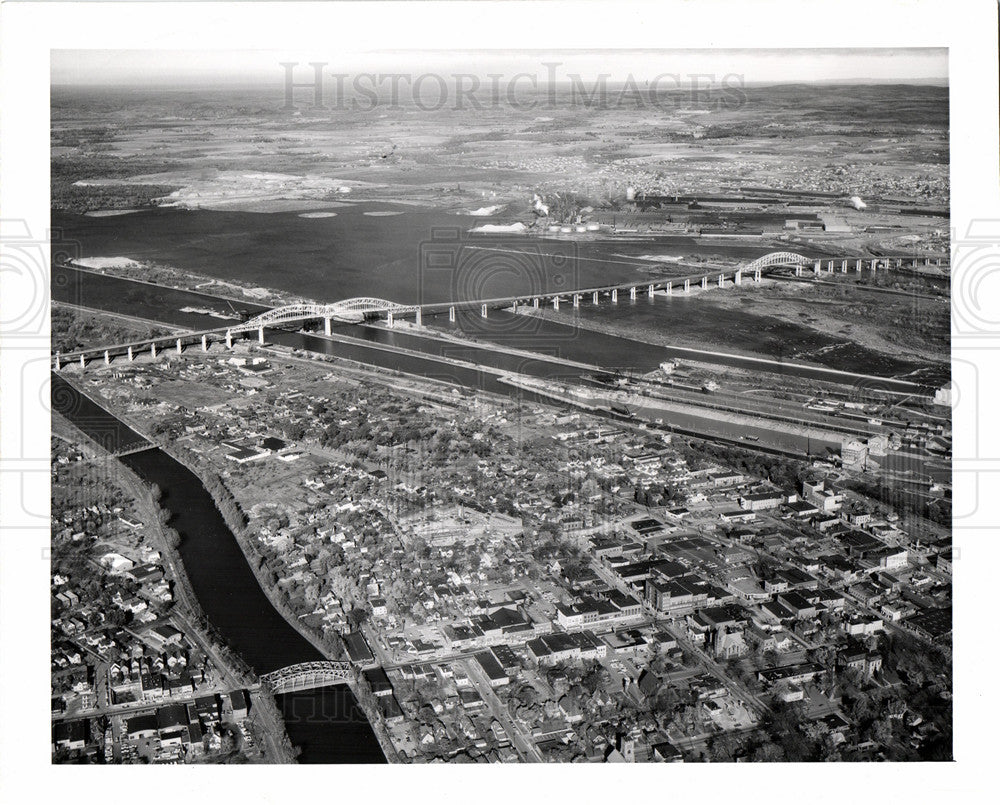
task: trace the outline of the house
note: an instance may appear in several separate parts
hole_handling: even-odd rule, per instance
[[[83,749],[86,744],[88,729],[88,723],[86,719],[56,722],[52,729],[52,742],[56,749],[73,751]]]
[[[229,698],[234,720],[240,721],[247,718],[250,707],[249,698],[246,692],[242,690],[236,690],[229,693]]]
[[[800,592],[792,590],[778,595],[776,600],[789,610],[796,619],[806,619],[815,617],[817,610],[816,604],[810,603]]]
[[[673,744],[667,741],[663,741],[652,745],[651,748],[653,760],[657,762],[683,762],[683,754]]]
[[[785,682],[789,684],[795,684],[812,681],[825,670],[819,663],[809,662],[758,671],[758,679],[770,685],[780,682]]]
[[[672,579],[647,579],[645,591],[647,603],[658,612],[683,613],[705,606],[708,602],[709,585],[706,581],[693,574],[689,574]]]
[[[813,481],[803,481],[803,498],[807,503],[811,503],[821,512],[827,513],[840,511],[843,501],[843,494],[827,488],[824,479]]]
[[[490,651],[479,651],[474,656],[476,661],[488,679],[492,688],[500,687],[509,684],[510,680],[494,654]]]
[[[935,562],[936,569],[940,572],[950,575],[952,574],[952,569],[953,551],[949,549],[937,555]]]
[[[855,636],[864,636],[871,635],[883,630],[883,622],[881,618],[867,617],[857,615],[845,621],[844,628],[848,635]]]
[[[521,663],[514,651],[507,644],[500,644],[493,646],[490,650],[495,657],[507,676],[513,678],[517,676],[521,668]]]
[[[155,713],[148,713],[127,719],[125,731],[129,739],[136,740],[153,737],[157,734],[158,728],[157,717]]]
[[[791,501],[785,504],[786,509],[794,516],[801,519],[805,519],[819,513],[819,509],[813,504],[809,502],[801,500]]]
[[[363,635],[359,632],[352,632],[343,637],[346,650],[351,661],[365,666],[374,664],[374,657],[368,644]]]
[[[853,597],[868,607],[874,607],[884,592],[875,585],[867,581],[851,586],[848,591]]]
[[[881,605],[880,612],[888,622],[898,622],[912,610],[907,606],[897,602],[887,602]]]
[[[662,681],[658,676],[648,669],[644,669],[640,674],[636,682],[636,687],[643,697],[647,699],[655,697],[662,685]]]
[[[890,549],[879,552],[878,556],[879,566],[888,570],[892,570],[906,567],[908,563],[909,557],[908,551],[904,549]]]
[[[217,726],[220,722],[221,716],[221,710],[219,701],[216,693],[204,696],[198,697],[194,702],[188,705],[189,717],[189,722],[197,721],[207,727]]]
[[[864,646],[854,644],[841,651],[838,657],[839,664],[843,667],[857,672],[866,679],[870,679],[882,668],[882,658],[880,654],[868,651]]]
[[[146,640],[151,646],[159,651],[166,651],[169,647],[180,646],[183,638],[183,633],[168,623],[163,625],[152,627],[144,636]]]
[[[606,656],[608,645],[600,641],[588,630],[575,633],[552,633],[527,642],[527,647],[530,657],[540,664],[554,664],[564,660],[579,659],[596,659]]]
[[[729,659],[742,656],[747,653],[748,649],[744,636],[743,630],[739,628],[721,628],[713,631],[708,642],[708,647],[717,658]]]
[[[363,671],[363,676],[368,686],[376,697],[391,696],[393,692],[393,687],[384,669],[380,667]]]
[[[766,510],[778,508],[785,500],[785,496],[778,491],[747,494],[739,497],[738,502],[742,509],[753,511]]]
[[[738,522],[750,522],[756,519],[757,515],[754,511],[739,509],[740,510],[722,512],[719,516],[722,521],[727,523]]]
[[[118,553],[111,552],[103,555],[100,559],[100,563],[111,575],[122,575],[133,569],[135,565],[134,561]]]

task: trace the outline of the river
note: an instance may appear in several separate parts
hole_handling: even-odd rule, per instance
[[[163,494],[162,505],[172,513],[170,524],[181,535],[179,554],[203,612],[231,647],[260,675],[293,664],[324,659],[318,650],[277,612],[260,587],[240,547],[202,483],[194,473],[160,449],[150,449],[120,458],[146,482],[158,484]],[[336,686],[312,692],[276,696],[291,742],[301,750],[300,763],[386,762],[380,746],[347,686]],[[111,451],[143,438],[113,415],[57,375],[52,374],[52,408]]]
[[[473,311],[460,315],[459,324],[484,340],[533,353],[529,356],[504,352],[487,343],[475,344],[454,342],[403,329],[392,330],[366,325],[337,325],[335,333],[359,340],[351,342],[298,332],[269,331],[270,342],[430,378],[459,386],[536,400],[534,396],[498,382],[497,374],[477,367],[578,382],[582,370],[563,361],[568,361],[647,372],[671,357],[698,357],[684,348],[653,346],[612,335],[502,311],[491,311],[486,321]],[[176,290],[65,267],[53,267],[53,297],[57,300],[197,329],[225,327],[226,321],[200,313],[182,312],[184,307],[205,308],[231,313],[225,300],[207,294]],[[760,419],[749,424],[729,422],[709,411],[657,414],[680,431],[736,441],[745,436],[757,436],[757,444],[788,452],[822,454],[825,449],[839,450],[839,442],[789,432],[775,423]],[[819,380],[845,380],[822,367],[772,366],[746,356],[720,356],[711,359],[745,369],[771,369]],[[912,394],[913,384],[886,379],[880,385]],[[446,314],[426,317],[426,324],[447,324]],[[408,349],[410,353],[381,349],[379,345]],[[855,378],[856,387],[864,389],[865,378]],[[263,310],[262,305],[245,305],[251,311]],[[456,364],[456,359],[476,366]]]
[[[424,304],[547,293],[690,274],[703,265],[753,260],[765,253],[790,249],[786,242],[763,240],[758,242],[708,241],[677,235],[566,239],[531,236],[470,234],[469,229],[490,220],[406,205],[366,202],[341,206],[332,218],[304,218],[295,213],[255,213],[155,208],[123,216],[97,217],[52,212],[52,225],[67,245],[63,252],[81,257],[118,256],[149,260],[224,281],[247,282],[326,302],[355,297],[376,297],[406,304]],[[537,327],[535,332],[499,330],[496,322],[462,321],[463,329],[512,346],[530,336],[539,350],[573,351],[605,366],[639,368],[647,356],[671,357],[668,351],[625,338],[610,341],[586,327],[589,320],[601,325],[609,318],[636,331],[653,330],[719,351],[747,353],[771,360],[790,361],[799,353],[833,369],[896,377],[926,368],[924,363],[866,348],[845,338],[796,323],[742,309],[730,310],[707,297],[677,297],[596,307],[586,304],[557,323]],[[64,294],[84,305],[93,292],[71,280]],[[122,307],[134,300],[137,290],[123,286]],[[828,256],[797,245],[793,248],[807,257]],[[683,258],[683,265],[648,258]],[[155,290],[143,292],[155,306]],[[255,311],[259,306],[241,303],[240,307]]]

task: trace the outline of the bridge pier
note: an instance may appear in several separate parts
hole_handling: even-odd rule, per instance
[[[111,362],[111,360],[109,350],[105,350],[104,353],[104,364],[110,366]]]
[[[649,299],[654,299],[654,287],[652,284],[648,286],[647,290],[647,294]]]
[[[834,272],[834,260],[829,260],[827,266],[827,273],[829,274],[833,274]]]
[[[673,295],[672,287],[672,283],[668,282],[665,287],[666,294],[669,296]]]
[[[422,309],[418,307],[415,312],[415,322],[416,326],[421,327],[422,325]]]
[[[738,286],[742,284],[742,271],[738,269],[734,274],[734,284]]]
[[[80,356],[80,362],[81,370],[85,369],[86,365],[86,361],[85,356],[86,355],[82,354]]]
[[[795,276],[801,276],[802,274],[802,266],[800,265],[796,265],[795,268]]]
[[[134,361],[134,356],[133,347],[129,346],[127,349],[127,354],[129,363]]]
[[[324,333],[327,337],[332,335],[332,319],[328,317],[324,319]]]
[[[394,326],[394,315],[392,311],[387,311],[387,326],[391,328]]]
[[[595,306],[600,304],[599,303],[599,293],[595,290],[592,295],[592,302]]]
[[[897,268],[901,268],[903,264],[903,260],[901,258],[897,258],[896,261],[896,266]]]
[[[611,294],[611,299],[612,303],[617,303],[618,301],[618,290],[616,289],[612,289]]]
[[[814,277],[819,277],[822,270],[820,261],[816,261],[814,268]]]
[[[202,351],[207,353],[208,349],[208,339],[207,334],[203,334],[201,338],[201,343]]]
[[[518,301],[514,299],[512,306],[512,313],[516,315],[518,311]]]
[[[456,314],[454,306],[450,306],[448,310],[449,318],[449,323],[455,323],[456,319]]]
[[[264,345],[265,341],[264,332],[264,327],[260,326],[258,329],[258,341],[260,345]]]
[[[846,274],[848,270],[848,262],[846,259],[841,261],[841,272],[842,274]]]
[[[560,301],[558,296],[552,298],[552,302],[553,308],[554,310],[558,311],[560,307]]]
[[[481,305],[481,317],[484,318],[488,318],[488,309],[486,304]]]
[[[579,308],[581,299],[580,294],[573,294],[572,301],[574,308]]]
[[[703,290],[707,290],[708,284],[708,277],[704,275],[701,279],[701,287]]]
[[[856,273],[860,274],[862,271],[862,261],[861,259],[857,259],[855,265],[855,267]]]
[[[151,359],[155,359],[157,355],[155,342],[154,342],[150,344],[150,349]]]
[[[690,289],[690,280],[685,278],[684,283],[684,291],[685,293],[689,293]]]
[[[925,266],[929,266],[931,265],[931,261],[929,257],[925,257],[923,261],[923,265]]]
[[[539,309],[540,303],[540,301],[538,297],[534,297],[532,301],[533,307],[535,310]]]
[[[637,298],[637,288],[634,286],[629,289],[630,299],[631,301],[635,301]]]
[[[939,257],[937,258],[936,259],[936,264],[939,268],[942,264],[942,259],[943,258]]]
[[[758,283],[762,281],[762,270],[759,268],[754,271],[754,281]]]
[[[54,357],[54,366],[56,371],[59,371],[61,368],[61,359],[60,352],[57,350]]]
[[[225,336],[226,345],[228,349],[233,349],[233,344],[232,331],[227,329]]]
[[[179,337],[176,341],[176,351],[178,355],[182,354],[182,341]]]
[[[718,277],[718,286],[720,289],[724,287],[725,276],[722,272]]]

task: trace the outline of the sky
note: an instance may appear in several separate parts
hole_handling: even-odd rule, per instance
[[[558,82],[575,73],[587,81],[606,73],[612,82],[626,80],[630,75],[640,82],[665,74],[686,77],[692,74],[741,75],[744,83],[856,82],[947,83],[948,65],[946,48],[916,49],[652,50],[557,51],[354,51],[333,48],[327,53],[259,50],[247,51],[53,50],[51,57],[51,81],[52,85],[191,86],[282,85],[286,77],[282,62],[298,62],[296,80],[306,80],[309,62],[323,62],[326,74],[345,73],[473,74],[483,77],[494,72],[508,77],[524,72],[536,75],[542,85],[553,72]],[[545,63],[558,63],[556,68],[546,67]]]

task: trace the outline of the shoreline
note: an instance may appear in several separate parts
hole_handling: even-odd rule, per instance
[[[277,592],[264,582],[259,566],[251,561],[251,557],[260,558],[246,532],[245,524],[235,528],[230,514],[198,470],[183,455],[179,455],[167,445],[152,438],[127,415],[112,412],[112,415],[140,435],[154,448],[159,449],[194,475],[212,500],[233,536],[258,585],[278,614],[326,659],[340,659],[338,655],[318,636],[302,623]],[[387,762],[398,762],[398,756],[384,732],[375,728],[373,717],[378,721],[377,713],[371,714],[363,710]],[[362,707],[358,687],[360,682],[356,679],[346,683],[359,707]],[[111,413],[112,406],[99,393],[86,394]],[[183,569],[183,561],[175,550],[165,545],[165,554],[169,554],[179,567]],[[182,576],[186,591],[198,602],[185,571]],[[124,471],[133,475],[141,486],[146,486],[129,467],[115,458]],[[241,663],[246,663],[234,650],[225,647],[226,651],[236,656]],[[198,605],[196,610],[206,622],[211,624]],[[257,687],[259,683],[255,681],[246,687]],[[280,712],[275,703],[275,711],[281,720]],[[291,747],[286,731],[283,736]],[[387,741],[390,751],[387,751],[383,741]],[[81,395],[87,393],[74,386]],[[67,420],[72,428],[80,429]],[[84,433],[88,443],[93,442]],[[232,495],[223,482],[223,487]],[[298,762],[293,759],[287,762]]]
[[[213,628],[198,601],[177,548],[173,546],[155,512],[164,511],[153,498],[150,485],[141,479],[131,468],[92,439],[70,420],[57,412],[53,412],[53,435],[66,439],[71,436],[92,451],[95,456],[115,463],[129,492],[135,497],[137,508],[149,517],[147,525],[154,536],[153,542],[160,551],[169,570],[174,584],[176,615],[184,621],[193,634],[193,638],[212,659],[222,675],[229,678],[229,685],[249,691],[263,710],[258,716],[251,716],[268,740],[275,764],[296,764],[296,752],[285,729],[284,722],[272,699],[262,695],[256,677],[251,675],[244,659],[218,637],[197,625],[202,621]],[[258,718],[264,720],[263,724],[258,723]],[[67,431],[65,436],[59,430]]]

